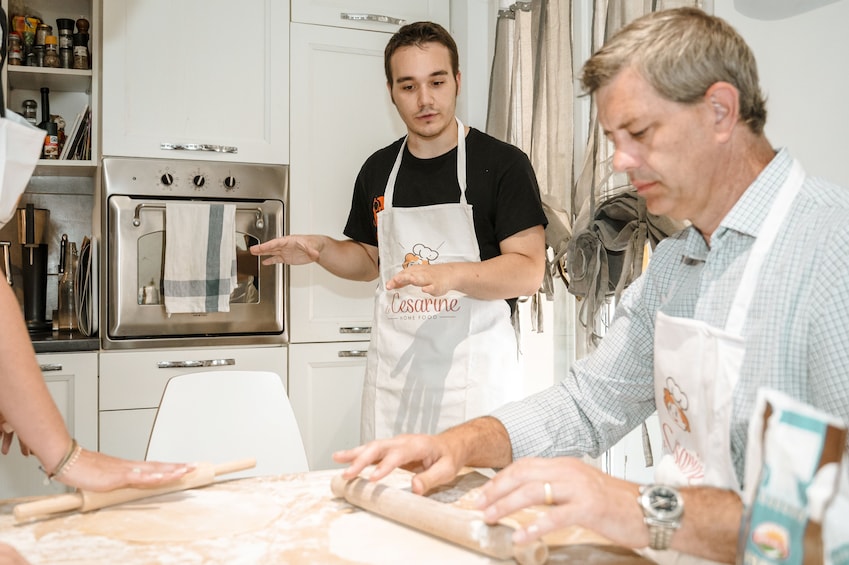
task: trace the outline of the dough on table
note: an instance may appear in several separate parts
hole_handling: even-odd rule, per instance
[[[73,529],[87,535],[96,535],[132,542],[187,542],[211,538],[231,536],[262,530],[281,515],[283,511],[279,504],[260,493],[253,494],[226,490],[192,489],[167,494],[85,513],[80,513],[45,521],[38,525],[39,537],[52,532]]]

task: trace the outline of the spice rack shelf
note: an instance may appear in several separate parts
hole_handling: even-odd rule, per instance
[[[86,19],[90,22],[90,69],[59,68],[5,65],[2,72],[7,107],[13,111],[21,113],[23,100],[32,99],[38,103],[37,121],[42,120],[40,90],[44,86],[49,89],[51,115],[61,115],[65,122],[67,136],[78,114],[88,106],[91,110],[91,160],[47,159],[39,160],[33,176],[97,177],[100,158],[100,95],[99,91],[101,30],[101,0],[0,0],[10,18],[15,15],[26,15],[38,17],[57,29],[57,18]]]
[[[9,81],[14,84],[14,88],[18,89],[38,91],[43,86],[50,88],[51,92],[85,92],[90,94],[92,79],[92,71],[58,68],[11,66],[7,69]]]

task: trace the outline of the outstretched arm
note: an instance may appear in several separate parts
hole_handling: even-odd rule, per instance
[[[74,449],[70,435],[44,381],[17,301],[8,285],[0,282],[0,317],[4,322],[0,346],[0,421],[4,421],[4,440],[11,440],[12,433],[16,433],[19,439],[39,460],[47,473],[56,474],[55,479],[68,485],[89,490],[101,491],[128,486],[141,487],[161,485],[178,479],[193,469],[191,465],[125,461],[81,448]]]
[[[377,247],[350,240],[338,240],[322,235],[289,235],[252,246],[250,250],[253,255],[267,256],[263,261],[264,266],[280,263],[292,265],[300,265],[316,262],[330,273],[345,279],[361,281],[370,281],[376,279],[378,275]]]
[[[434,296],[441,296],[452,290],[461,292],[471,297],[486,300],[505,299],[531,295],[540,288],[545,268],[545,243],[544,228],[540,225],[522,231],[500,242],[501,255],[481,262],[451,263],[428,265],[412,265],[404,269],[387,282],[387,290],[413,285]]]

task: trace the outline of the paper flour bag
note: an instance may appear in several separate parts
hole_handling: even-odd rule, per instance
[[[849,457],[846,452],[847,427],[844,422],[777,391],[762,389],[759,393],[749,429],[743,501],[745,505],[738,548],[737,565],[849,565]]]

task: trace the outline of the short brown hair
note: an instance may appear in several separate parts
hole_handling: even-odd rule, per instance
[[[755,134],[762,134],[766,119],[766,102],[760,88],[755,58],[747,44],[729,23],[695,8],[678,8],[650,13],[633,21],[614,34],[584,65],[581,80],[583,88],[590,94],[609,83],[621,70],[632,66],[662,96],[675,102],[692,103],[701,99],[712,84],[722,81],[734,85],[739,92],[741,118]]]
[[[384,56],[385,72],[388,84],[392,85],[391,56],[400,48],[410,46],[420,47],[428,43],[437,43],[445,46],[448,50],[451,58],[452,72],[455,77],[459,72],[459,57],[456,43],[448,31],[439,24],[431,22],[414,22],[401,27],[390,39],[385,49]]]

